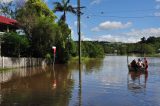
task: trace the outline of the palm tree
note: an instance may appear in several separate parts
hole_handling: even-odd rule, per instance
[[[57,11],[62,12],[63,12],[63,14],[60,19],[61,20],[65,22],[66,20],[66,13],[69,12],[75,14],[77,14],[77,12],[75,8],[73,8],[73,6],[69,4],[70,2],[70,0],[62,0],[60,4],[60,2],[54,2],[54,4],[55,6],[53,11],[55,12],[59,12]]]

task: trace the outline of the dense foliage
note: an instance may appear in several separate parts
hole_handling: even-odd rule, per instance
[[[82,52],[82,56],[87,57],[95,58],[96,57],[103,57],[104,55],[104,49],[103,48],[99,43],[95,42],[84,41],[83,43],[82,41],[82,49],[81,47]]]
[[[117,43],[101,42],[101,46],[102,44],[105,52],[105,53],[109,54],[113,54],[115,53],[120,55],[124,55],[128,53],[126,52],[131,53],[135,53],[144,54],[151,55],[156,54],[160,52],[160,37],[151,37],[147,38],[147,39],[143,37],[142,39],[141,37],[141,41],[136,43]]]
[[[30,45],[29,41],[26,36],[20,36],[16,33],[6,33],[3,38],[2,49],[1,48],[2,52],[2,55],[5,56],[10,56],[14,57],[27,56],[29,52]]]

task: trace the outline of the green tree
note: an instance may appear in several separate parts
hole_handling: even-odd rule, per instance
[[[17,10],[17,13],[16,18],[22,28],[31,40],[32,38],[32,30],[36,24],[38,16],[39,17],[45,17],[43,18],[47,17],[48,18],[54,22],[54,21],[56,17],[50,9],[48,8],[46,3],[45,3],[41,0],[28,0],[25,4],[25,5],[21,7],[21,8]]]
[[[57,48],[57,58],[58,62],[63,63],[65,63],[69,60],[70,56],[69,50],[70,52],[69,44],[70,40],[68,39],[71,37],[69,37],[71,33],[71,31],[68,26],[64,21],[59,21],[58,24],[58,34],[56,35],[56,39],[55,43]]]
[[[33,56],[36,57],[45,57],[48,53],[52,54],[52,53],[51,49],[54,44],[55,46],[55,37],[58,33],[58,28],[57,24],[53,23],[51,19],[47,17],[37,17],[37,20],[34,22],[36,22],[35,26],[32,29],[32,37],[31,41],[32,45],[31,49],[33,49],[30,51],[33,51]]]
[[[51,54],[52,51],[51,50],[52,47],[55,43],[55,37],[58,33],[58,27],[56,23],[54,21],[56,17],[53,13],[48,7],[46,3],[45,3],[41,0],[28,0],[17,12],[17,19],[20,25],[25,32],[28,36],[28,38],[30,41],[31,42],[30,53],[29,55],[36,57],[44,57],[48,54]]]
[[[2,54],[3,56],[7,56],[11,57],[11,56],[15,57],[26,56],[27,54],[28,48],[29,50],[30,45],[29,41],[25,35],[21,36],[23,35],[18,35],[17,33],[13,32],[9,33],[6,33],[3,38],[4,43],[3,41],[2,46]]]
[[[60,20],[65,21],[66,21],[66,13],[69,12],[75,14],[77,14],[75,7],[74,9],[73,6],[69,4],[70,2],[70,0],[63,0],[60,2],[54,2],[54,6],[55,6],[53,11],[56,12],[63,12],[63,14],[60,19]]]
[[[91,42],[85,41],[82,43],[82,56],[85,57],[92,57],[90,58],[103,57],[104,55],[104,51],[103,47],[99,44],[95,42]]]
[[[141,43],[145,43],[146,42],[146,38],[144,37],[141,38]]]

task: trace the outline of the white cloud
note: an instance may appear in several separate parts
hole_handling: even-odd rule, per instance
[[[85,35],[82,31],[81,33],[81,40],[84,41],[94,41],[94,39],[87,37]]]
[[[100,29],[107,29],[105,30],[112,29],[120,29],[127,28],[127,27],[131,26],[132,23],[130,22],[125,23],[127,24],[123,24],[120,22],[112,21],[114,22],[107,21],[103,23],[102,23],[99,25]]]
[[[98,4],[102,1],[100,0],[92,0],[90,4],[92,5],[94,4]]]
[[[100,41],[104,41],[115,42],[119,42],[120,38],[119,40],[119,37],[115,36],[108,34],[110,35],[103,35],[97,38],[99,42]]]
[[[149,29],[135,30],[134,29],[130,32],[126,33],[126,34],[128,37],[131,36],[135,38],[139,38],[139,39],[143,37],[149,38],[147,37],[151,36],[160,37],[160,28],[147,28]]]
[[[140,40],[140,38],[136,39],[138,38],[130,37],[127,38],[126,36],[121,36],[121,34],[119,35],[114,35],[108,34],[106,35],[101,35],[95,38],[90,38],[83,36],[82,35],[82,40],[93,41],[102,41],[115,42],[123,42],[128,43],[128,42],[132,43],[136,42]]]
[[[99,26],[92,29],[91,30],[91,31],[95,31],[106,30],[111,30],[120,29],[124,29],[129,27],[133,24],[130,22],[124,23],[117,21],[106,21],[104,22],[99,24]]]
[[[133,29],[129,32],[115,35],[109,36],[105,36],[107,40],[108,38],[110,40],[111,38],[111,41],[122,42],[127,42],[125,43],[129,42],[132,43],[140,41],[141,38],[143,37],[147,38],[151,36],[158,37],[160,37],[160,28],[147,28],[149,29],[145,29],[137,30]],[[104,39],[103,35],[101,38],[100,36],[100,38]]]
[[[147,38],[151,36],[160,37],[160,28],[147,28],[149,29],[145,29],[137,30],[133,29],[129,32],[116,34],[112,35],[114,34],[99,35],[97,36],[99,37],[97,37],[93,39],[94,38],[90,39],[92,38],[86,38],[88,39],[96,41],[99,40],[97,41],[102,41],[117,42],[121,42],[130,43],[134,43],[140,41],[141,38],[143,37]]]
[[[137,39],[133,37],[128,37],[128,38],[125,36],[120,35],[122,34],[118,35],[114,35],[108,34],[110,35],[104,35],[100,36],[96,39],[98,39],[98,41],[103,41],[116,42],[122,42],[129,43],[127,42],[133,43],[138,41],[140,39]]]
[[[94,39],[86,37],[87,36],[82,36],[81,40],[82,38],[82,41],[94,41]]]

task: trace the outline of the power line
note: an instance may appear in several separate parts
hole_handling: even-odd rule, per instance
[[[160,10],[160,9],[137,9],[133,10],[121,10],[107,11],[102,10],[104,11],[96,11],[99,13],[103,12],[104,13],[126,13],[130,12],[128,13],[133,12],[141,12],[152,11],[156,11]],[[86,12],[92,13],[91,12],[91,11],[86,10]],[[94,12],[95,14],[95,11]]]
[[[158,18],[159,16],[150,15],[142,16],[124,16],[110,15],[105,15],[108,14],[123,13],[134,13],[135,14],[137,12],[141,12],[142,15],[142,11],[144,15],[147,11],[150,12],[148,11],[153,12],[160,11],[160,9],[155,9],[151,8],[153,9],[142,9],[128,10],[122,10],[108,11],[99,11],[95,12],[94,10],[94,13],[90,12],[87,10],[85,10],[84,15],[87,17],[85,18],[98,17],[104,17],[119,18]],[[88,13],[90,14],[87,14]]]
[[[116,18],[126,18],[131,19],[144,18],[159,18],[160,16],[149,15],[147,16],[116,16],[112,15],[114,16],[110,15],[89,15],[85,14],[86,16],[86,18],[99,17],[103,17],[101,18],[105,17]]]

